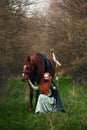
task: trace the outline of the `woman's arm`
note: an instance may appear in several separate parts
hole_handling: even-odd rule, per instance
[[[30,80],[28,78],[28,82],[32,88],[32,89],[37,90],[38,90],[38,87],[34,86]]]

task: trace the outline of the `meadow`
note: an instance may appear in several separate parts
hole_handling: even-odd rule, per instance
[[[34,114],[34,108],[32,113],[28,112],[29,98],[29,87],[27,83],[22,82],[20,77],[11,77],[10,79],[3,84],[0,84],[0,130],[86,130],[87,128],[87,86],[85,83],[81,84],[75,83],[73,79],[70,77],[59,77],[59,82],[58,89],[61,95],[64,105],[65,109],[67,112],[66,113],[62,113],[58,111],[56,112],[51,112]],[[34,99],[33,103],[35,107],[35,91],[34,93]]]

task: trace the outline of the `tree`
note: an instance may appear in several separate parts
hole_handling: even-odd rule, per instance
[[[86,74],[87,70],[86,68],[87,64],[87,56],[86,58],[87,52],[86,50],[87,46],[86,41],[87,37],[86,35],[87,29],[87,2],[84,0],[73,0],[75,1],[71,0],[65,0],[64,3],[64,7],[66,11],[70,16],[71,26],[70,30],[71,30],[72,41],[71,41],[72,57],[71,65],[72,73],[75,76],[79,78],[77,79],[83,80],[81,79],[86,80],[87,78],[87,72]]]
[[[11,0],[1,0],[0,3],[0,71],[1,73],[0,77],[4,78],[11,74],[16,74],[20,73],[21,70],[22,58],[25,55],[29,52],[30,52],[29,48],[31,45],[31,43],[29,41],[29,34],[25,34],[30,32],[27,32],[27,26],[30,25],[29,27],[30,27],[32,22],[26,18],[24,14],[25,14],[25,10],[22,10],[22,8],[23,4],[21,2],[23,1]],[[28,47],[28,51],[26,51],[27,45]],[[26,4],[28,3],[23,3]],[[26,0],[25,2],[27,2]]]
[[[50,7],[51,11],[50,16],[49,26],[50,24],[49,33],[49,42],[51,45],[51,46],[55,44],[55,47],[54,47],[57,51],[57,55],[61,62],[62,62],[65,75],[66,74],[71,74],[79,78],[80,79],[85,79],[87,78],[86,75],[87,69],[86,71],[87,61],[87,56],[86,58],[87,53],[86,49],[87,45],[86,42],[87,36],[86,38],[87,27],[86,22],[87,24],[87,2],[84,0],[64,0],[64,2],[62,3],[58,3],[58,1],[54,0],[53,0]]]

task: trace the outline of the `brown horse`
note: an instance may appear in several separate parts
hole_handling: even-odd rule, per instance
[[[37,82],[38,84],[39,85],[43,76],[45,72],[49,72],[52,76],[53,77],[55,73],[55,66],[56,66],[55,62],[51,56],[47,54],[43,53],[37,53],[30,56],[31,57],[25,58],[23,60],[23,70],[22,77],[22,81],[27,81],[27,79],[29,79],[33,82],[31,83]],[[33,94],[33,90],[30,86],[30,95],[29,93],[30,98],[30,102],[29,111],[32,111],[32,104]]]

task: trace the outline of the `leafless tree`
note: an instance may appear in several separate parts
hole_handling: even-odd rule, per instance
[[[10,73],[16,73],[16,74],[20,72],[21,71],[22,57],[25,55],[29,54],[31,45],[30,37],[32,40],[32,28],[34,24],[33,19],[30,19],[26,17],[25,12],[26,12],[23,8],[23,6],[29,5],[34,3],[29,3],[27,4],[27,0],[25,1],[24,2],[21,0],[1,0],[0,3],[0,72],[1,72],[0,76],[4,77],[8,76],[8,73],[10,76]],[[25,49],[28,48],[28,50]],[[23,4],[21,3],[23,2]],[[29,0],[28,1],[29,2]]]
[[[87,47],[87,43],[86,45],[87,39],[86,33],[87,31],[87,2],[84,0],[64,0],[63,3],[59,3],[55,0],[53,0],[50,7],[49,18],[50,16],[49,25],[50,25],[49,32],[49,44],[56,49],[58,58],[59,58],[62,63],[65,75],[66,74],[71,74],[79,78],[80,79],[86,79],[87,73],[85,72],[87,72],[86,68],[87,64],[87,56],[86,58],[87,53],[86,49]]]

